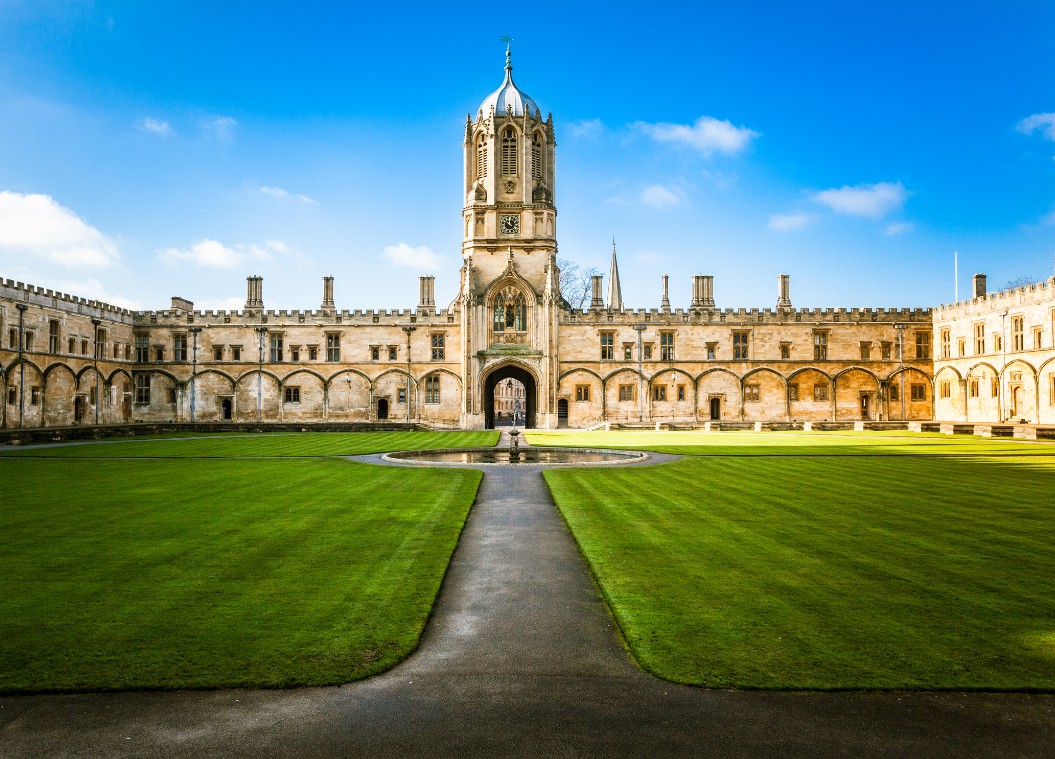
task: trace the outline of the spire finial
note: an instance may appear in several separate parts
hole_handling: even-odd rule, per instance
[[[610,310],[623,311],[623,305],[621,293],[621,286],[616,254],[616,248],[615,237],[613,234],[612,243],[612,250],[611,265],[609,279],[609,295],[608,302]]]
[[[505,42],[507,46],[506,51],[506,64],[505,68],[510,71],[512,70],[511,59],[511,43],[514,39],[509,35],[502,35],[499,39]]]

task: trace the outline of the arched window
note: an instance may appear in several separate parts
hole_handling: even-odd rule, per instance
[[[526,303],[523,295],[517,288],[509,287],[500,292],[494,303],[494,332],[521,332],[526,331]]]
[[[481,135],[477,141],[476,154],[476,174],[478,179],[484,179],[487,175],[487,144],[485,136]]]
[[[542,150],[543,142],[541,136],[536,133],[533,137],[532,142],[531,165],[531,174],[533,180],[542,180]]]
[[[517,173],[517,142],[516,131],[511,127],[505,130],[502,139],[502,161],[501,174],[508,176],[515,176]]]

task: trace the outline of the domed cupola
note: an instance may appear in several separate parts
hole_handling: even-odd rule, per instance
[[[487,97],[481,104],[479,111],[486,119],[492,107],[496,115],[501,116],[510,113],[514,116],[521,116],[527,114],[537,118],[540,113],[539,107],[533,99],[517,87],[513,80],[510,49],[507,45],[506,56],[505,77],[501,86]]]

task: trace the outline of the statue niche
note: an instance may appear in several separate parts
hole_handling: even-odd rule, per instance
[[[521,343],[525,342],[528,327],[526,302],[523,294],[517,287],[509,286],[499,291],[494,298],[493,305],[493,330],[495,342],[516,343]]]

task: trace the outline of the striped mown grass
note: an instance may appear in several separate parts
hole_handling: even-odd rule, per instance
[[[144,438],[122,438],[96,442],[74,443],[40,447],[0,449],[0,455],[15,456],[73,458],[118,458],[122,457],[153,458],[294,457],[343,456],[406,450],[494,446],[500,434],[495,431],[457,432],[408,432],[350,432],[266,433],[199,435],[184,437]]]
[[[544,475],[635,656],[645,669],[670,680],[716,687],[791,689],[928,689],[1053,690],[1055,680],[1055,456],[814,455],[730,456],[709,452],[667,465],[612,469],[549,470]],[[761,433],[749,445],[764,448],[772,433]]]
[[[0,457],[0,480],[7,484],[0,520],[0,690],[4,692],[28,692],[317,685],[352,681],[391,667],[415,649],[482,475],[475,471],[370,466],[340,459],[213,459],[193,457],[185,440],[164,442],[182,455],[157,459]],[[263,436],[233,442],[239,455],[249,456],[258,442],[273,456],[278,451],[363,450],[326,440]],[[373,437],[367,447],[389,449],[408,444],[398,433],[388,440]],[[52,449],[128,450],[133,456],[137,442]]]
[[[885,432],[760,432],[646,431],[631,430],[586,432],[575,430],[529,430],[525,438],[534,446],[551,446],[645,450],[681,455],[793,456],[908,455],[969,455],[974,454],[1055,455],[1055,442],[943,435],[936,433]]]

